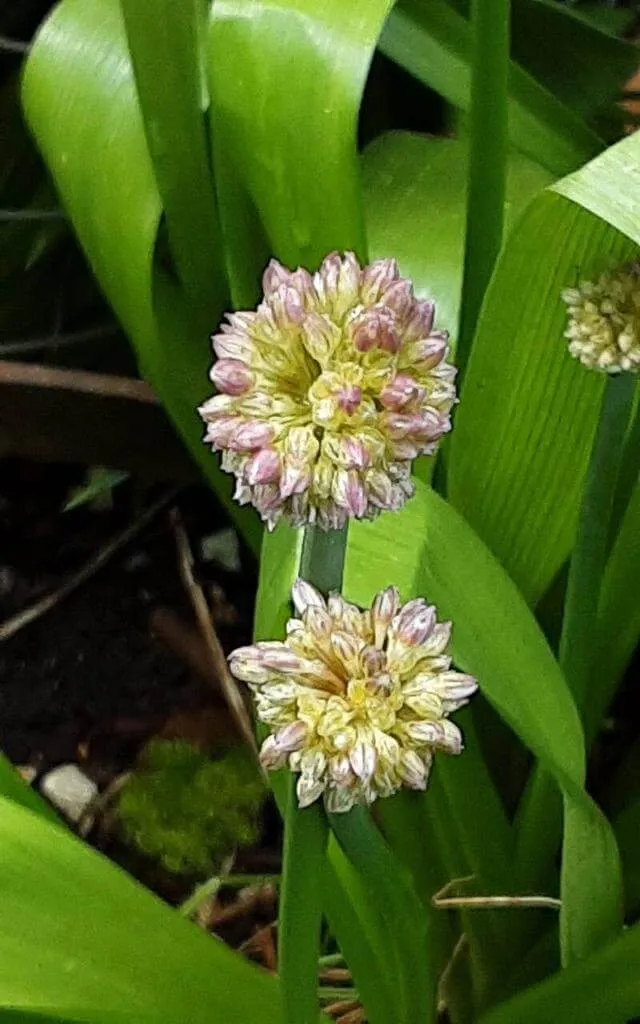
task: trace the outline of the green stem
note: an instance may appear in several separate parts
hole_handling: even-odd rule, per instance
[[[590,686],[598,686],[598,681],[591,678],[592,659],[598,643],[597,633],[599,596],[607,558],[610,526],[625,437],[633,402],[635,383],[632,374],[625,374],[607,379],[590,461],[587,471],[575,545],[570,565],[559,653],[560,663],[580,711],[588,705]],[[523,796],[518,815],[517,877],[536,887],[544,885],[552,869],[561,834],[562,802],[554,783],[545,771],[536,764]]]
[[[390,965],[394,971],[399,993],[396,1024],[426,1024],[434,1019],[436,1002],[432,984],[432,971],[426,954],[428,924],[424,908],[416,892],[410,875],[391,850],[373,821],[369,809],[357,806],[346,813],[329,814],[329,819],[332,830],[338,842],[368,889],[373,903],[381,911],[389,941]]]
[[[289,784],[288,806],[285,828],[281,893],[279,909],[279,970],[284,1009],[284,1024],[316,1024],[318,1017],[317,987],[318,983],[318,961],[320,953],[320,927],[322,915],[322,889],[318,882],[324,867],[328,837],[328,826],[322,805],[317,802],[302,810],[298,805],[296,791],[296,776],[292,773]]]
[[[300,567],[300,575],[324,594],[341,590],[347,544],[348,528],[326,532],[314,526],[308,526],[305,530],[302,548]]]
[[[460,375],[464,374],[481,305],[502,243],[508,145],[508,89],[510,34],[510,0],[472,0],[471,18],[474,41],[472,69],[466,240],[460,324],[456,355]]]
[[[319,880],[324,867],[329,831],[327,819],[322,805],[317,802],[302,810],[298,805],[296,790],[296,775],[291,775],[285,826],[281,895],[279,911],[279,971],[283,996],[285,1024],[315,1024],[318,1014],[317,981],[322,911],[322,891]],[[347,529],[325,532],[311,526],[305,529],[301,556],[300,575],[324,593],[341,588],[347,541]]]
[[[590,666],[596,631],[599,596],[607,558],[609,532],[614,500],[624,448],[623,444],[634,398],[635,380],[631,374],[624,373],[607,379],[590,463],[588,467],[575,547],[571,560],[560,644],[559,659],[569,685],[580,710],[586,697],[590,680]]]

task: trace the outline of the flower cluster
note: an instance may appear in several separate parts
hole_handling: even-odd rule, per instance
[[[378,797],[389,796],[403,786],[425,790],[434,752],[460,753],[462,746],[461,732],[446,716],[467,703],[477,687],[474,678],[451,669],[451,661],[446,652],[452,626],[437,621],[435,609],[419,598],[401,606],[397,590],[391,587],[377,595],[370,610],[362,611],[335,593],[326,600],[309,584],[299,579],[293,587],[293,602],[299,617],[288,621],[286,642],[269,641],[236,650],[229,659],[232,673],[249,684],[255,695],[258,716],[272,730],[261,750],[262,765],[271,770],[287,765],[298,774],[297,793],[300,806],[307,806],[323,794],[328,811],[346,812],[355,804],[370,804]]]
[[[562,296],[568,310],[568,325],[564,335],[569,339],[569,352],[587,367],[614,374],[624,371],[637,371],[640,367],[640,264],[633,264],[618,271],[603,273],[596,282],[582,281],[577,288],[568,288],[563,291]]]
[[[270,528],[283,516],[296,527],[314,523],[325,529],[341,528],[349,518],[374,518],[382,510],[398,510],[414,492],[409,473],[412,460],[420,454],[433,454],[442,435],[450,429],[450,412],[455,401],[455,369],[447,361],[447,332],[434,330],[434,303],[415,298],[410,281],[400,278],[395,259],[381,259],[362,269],[353,253],[328,255],[315,275],[301,269],[291,272],[272,259],[263,277],[264,299],[255,311],[232,313],[212,342],[218,358],[210,375],[219,392],[198,410],[207,425],[205,440],[222,453],[222,467],[237,476],[236,501],[253,504]]]

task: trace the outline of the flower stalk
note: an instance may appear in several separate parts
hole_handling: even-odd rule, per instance
[[[588,721],[589,689],[594,652],[598,643],[598,603],[607,558],[614,501],[627,430],[632,409],[636,383],[633,374],[624,372],[607,378],[585,483],[576,539],[571,560],[565,602],[559,652],[559,660],[581,716]],[[562,815],[560,795],[553,779],[537,764],[523,796],[519,813],[517,878],[525,878],[533,885],[542,887],[547,883],[560,837]]]

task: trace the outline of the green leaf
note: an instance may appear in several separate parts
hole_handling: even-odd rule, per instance
[[[449,450],[449,498],[494,552],[532,605],[539,599],[567,557],[573,541],[583,480],[593,437],[603,380],[569,357],[563,335],[566,314],[560,291],[577,280],[594,278],[605,268],[616,267],[635,255],[640,238],[640,137],[630,137],[581,170],[536,197],[507,239],[486,296],[477,329]],[[625,189],[619,187],[624,173]]]
[[[354,249],[364,257],[366,248],[357,153],[355,143],[359,105],[373,51],[391,0],[326,0],[321,4],[311,4],[306,0],[275,0],[251,5],[249,18],[244,0],[220,0],[213,5],[209,69],[211,85],[212,128],[225,148],[221,156],[229,162],[264,225],[272,254],[289,266],[303,265],[314,269],[330,250]],[[231,250],[235,239],[227,237]]]
[[[219,470],[217,460],[202,445],[202,426],[195,408],[211,390],[206,378],[210,362],[209,343],[196,311],[175,288],[168,291],[153,264],[162,206],[149,154],[118,0],[62,0],[41,29],[24,71],[23,102],[26,117],[51,173],[63,203],[97,279],[134,346],[143,373],[148,378],[203,471],[230,512],[248,543],[257,551],[262,530],[253,511],[239,508],[231,499],[231,478]]]
[[[469,23],[444,0],[400,0],[389,17],[380,41],[380,49],[423,83],[438,92],[454,106],[466,111],[470,109],[472,35]],[[509,99],[509,136],[514,146],[540,162],[555,174],[564,174],[598,153],[602,146],[601,140],[579,117],[561,103],[515,62],[511,60]]]
[[[434,297],[437,304],[437,325],[450,331],[454,344],[457,332],[464,247],[468,152],[466,139],[440,139],[404,132],[390,132],[379,137],[366,148],[362,158],[362,176],[370,259],[388,257],[391,253],[398,260],[401,272],[412,280],[418,297]],[[518,152],[512,152],[509,157],[505,214],[507,226],[515,223],[529,201],[551,181],[551,174]]]
[[[471,0],[471,25],[473,33],[473,48],[470,115],[469,120],[469,163],[462,310],[459,335],[456,351],[460,383],[467,363],[478,313],[502,243],[508,156],[508,101],[511,0],[502,0],[487,4],[480,0]]]
[[[2,798],[10,799],[26,809],[38,814],[52,823],[63,826],[61,821],[50,806],[23,780],[13,766],[4,755],[0,753],[0,793]]]
[[[436,988],[437,978],[433,969],[429,970],[423,954],[428,947],[429,915],[425,915],[418,898],[411,875],[393,854],[372,819],[368,808],[356,807],[347,813],[329,815],[332,830],[343,850],[361,877],[371,900],[378,904],[386,927],[389,949],[398,989],[397,1021],[412,1024],[416,1021],[435,1022],[436,1012]],[[398,928],[398,922],[402,922],[402,928]]]
[[[326,853],[329,828],[323,808],[317,804],[302,809],[297,805],[296,778],[292,773],[289,781],[288,804],[286,812],[282,878],[278,923],[278,968],[281,981],[285,1024],[303,1024],[314,1021],[317,1015],[318,960],[320,953],[320,930],[322,915],[322,890],[318,883]]]
[[[416,496],[399,515],[383,517],[371,524],[352,525],[345,575],[345,594],[360,604],[368,604],[374,592],[393,581],[405,598],[421,594],[434,601],[441,615],[454,621],[452,648],[456,662],[479,680],[482,693],[554,777],[564,794],[565,814],[562,883],[562,913],[563,945],[570,955],[583,955],[618,928],[621,902],[619,868],[615,844],[609,825],[584,791],[584,743],[577,711],[559,668],[543,636],[518,591],[465,521],[433,491],[419,484]]]
[[[129,479],[130,474],[125,471],[99,466],[89,468],[86,475],[85,483],[73,489],[63,507],[62,511],[66,512],[86,504],[90,504],[100,500],[110,499],[113,491],[117,485]]]
[[[151,6],[140,0],[120,0],[145,130],[145,135],[166,220],[170,247],[179,277],[202,317],[205,332],[211,332],[228,300],[220,227],[218,221],[204,116],[206,100],[200,49],[206,23],[206,9],[201,0],[164,0]]]
[[[582,1024],[622,1024],[640,1015],[640,976],[637,967],[640,956],[640,925],[636,925],[599,951],[581,962],[555,975],[550,979],[525,991],[481,1018],[480,1024],[552,1024],[558,1021],[578,1021]]]
[[[277,982],[172,911],[114,866],[63,829],[57,828],[10,800],[0,800],[0,885],[2,906],[0,1008],[28,1015],[32,1014],[86,1024],[157,1024],[181,1021],[209,1023],[213,1017],[232,1024],[246,1024],[260,1008],[260,1021],[282,1024]]]

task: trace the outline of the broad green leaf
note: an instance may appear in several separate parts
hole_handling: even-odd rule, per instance
[[[4,755],[0,753],[0,794],[1,798],[12,800],[21,806],[41,816],[46,820],[56,824],[63,825],[53,810],[20,776],[13,766]]]
[[[567,557],[573,540],[584,475],[593,438],[603,381],[569,357],[563,337],[565,310],[560,291],[577,280],[595,278],[603,269],[620,265],[635,255],[640,236],[640,137],[629,137],[578,172],[537,196],[509,235],[488,290],[478,324],[450,446],[449,498],[501,561],[531,604],[537,602]],[[624,172],[625,190],[618,187]]]
[[[389,17],[380,41],[380,50],[426,85],[438,92],[454,106],[466,111],[470,109],[472,36],[469,22],[444,0],[400,0]],[[565,174],[599,152],[602,146],[601,140],[578,116],[560,102],[512,60],[510,74],[509,135],[514,146],[537,160],[555,174]]]
[[[581,962],[555,975],[547,981],[528,989],[481,1018],[479,1024],[554,1024],[559,1021],[578,1021],[582,1024],[623,1024],[640,1014],[640,973],[637,968],[640,957],[640,925],[636,925],[599,951]]]
[[[228,300],[222,243],[216,208],[214,185],[209,158],[207,133],[204,117],[205,98],[201,56],[201,39],[206,25],[206,7],[202,0],[162,0],[151,5],[138,0],[120,0],[149,152],[166,219],[170,247],[179,277],[202,319],[205,334],[211,332]]]
[[[353,529],[345,573],[345,593],[359,603],[369,603],[372,593],[393,581],[407,598],[422,593],[435,603],[441,615],[454,621],[452,647],[456,663],[476,676],[485,696],[555,778],[564,794],[565,808],[561,921],[564,947],[573,955],[583,955],[619,927],[620,897],[619,867],[614,840],[606,821],[584,791],[584,743],[576,708],[557,664],[537,624],[514,585],[463,519],[434,492],[419,484],[417,494],[398,517],[382,517],[373,524],[359,524]]]
[[[393,256],[398,260],[401,272],[413,281],[418,296],[435,298],[437,305],[437,324],[450,331],[454,344],[457,331],[464,246],[468,153],[465,139],[440,139],[404,132],[390,132],[379,137],[366,148],[362,157],[362,176],[369,254],[371,259]],[[520,153],[512,152],[509,157],[505,218],[507,225],[513,224],[533,197],[551,182],[551,174]]]
[[[59,829],[9,800],[2,799],[0,809],[0,884],[3,915],[0,937],[0,1008],[28,1015],[55,1015],[56,1019],[93,1024],[157,1024],[181,1021],[205,1024],[216,1018],[228,1024],[243,1024],[254,1019],[259,1006],[260,1021],[282,1024],[278,982],[175,913],[118,869],[63,829]]]
[[[272,254],[288,265],[314,268],[330,250],[354,249],[364,257],[366,248],[357,153],[355,143],[359,105],[373,51],[391,0],[327,0],[322,4],[311,4],[306,0],[270,0],[251,4],[248,18],[245,0],[219,0],[213,5],[210,50],[212,131],[224,141],[224,157],[234,169],[264,225]]]
[[[239,508],[231,499],[231,481],[201,442],[203,430],[195,408],[211,390],[206,377],[211,358],[208,339],[192,307],[180,297],[168,312],[174,324],[170,334],[165,321],[168,310],[156,308],[158,280],[153,264],[162,207],[149,154],[118,0],[64,0],[54,10],[41,29],[25,69],[23,84],[23,108],[68,214],[97,279],[134,346],[143,374],[148,378],[195,457],[250,545],[257,551],[262,531],[254,512]]]

